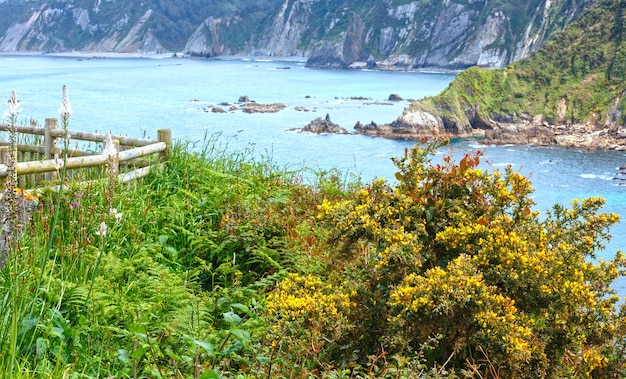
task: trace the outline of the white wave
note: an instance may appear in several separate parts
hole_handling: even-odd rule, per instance
[[[601,175],[595,174],[580,174],[579,176],[584,179],[592,179],[609,180],[613,180],[613,177],[609,175],[605,175],[599,174]]]
[[[183,109],[183,112],[205,112],[207,111],[203,108],[192,107],[188,107]]]

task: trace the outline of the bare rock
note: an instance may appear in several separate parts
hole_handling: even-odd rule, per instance
[[[283,103],[261,104],[252,102],[243,105],[242,110],[246,113],[275,113],[285,108],[286,107]]]
[[[364,125],[359,122],[354,127],[358,134],[362,134],[393,139],[413,139],[418,140],[424,137],[429,137],[442,135],[446,134],[443,119],[437,115],[434,115],[424,110],[407,108],[399,118],[389,124],[377,124],[374,122]]]
[[[553,145],[557,143],[555,132],[552,127],[547,127],[542,124],[532,124],[527,121],[522,123],[498,123],[495,128],[485,131],[485,142],[496,144],[529,144],[546,146]]]
[[[349,132],[344,128],[332,122],[328,113],[324,118],[321,117],[317,118],[303,128],[302,129],[303,132],[308,132],[318,134],[326,133],[349,134]]]
[[[402,101],[403,99],[400,95],[396,94],[390,94],[388,98],[389,101]]]

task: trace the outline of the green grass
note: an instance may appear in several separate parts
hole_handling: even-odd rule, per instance
[[[7,377],[106,377],[196,377],[207,370],[242,367],[252,364],[266,324],[259,316],[264,296],[287,271],[301,260],[289,238],[298,233],[312,234],[306,223],[316,201],[313,188],[300,185],[303,173],[282,171],[268,162],[256,162],[247,158],[250,152],[226,153],[227,144],[211,138],[201,146],[176,145],[166,167],[141,181],[119,187],[107,206],[106,184],[72,185],[60,195],[50,190],[39,198],[40,207],[0,276],[0,371]],[[102,222],[107,225],[106,236],[97,235]],[[111,209],[122,215],[119,221]]]
[[[397,351],[385,361],[365,350],[352,352],[330,342],[325,351],[316,351],[306,338],[318,332],[296,323],[276,347],[276,325],[283,325],[281,318],[267,313],[268,298],[290,274],[318,276],[332,289],[342,288],[331,282],[340,278],[348,288],[358,287],[366,271],[375,270],[372,263],[358,268],[345,258],[350,255],[332,242],[332,230],[348,219],[337,219],[336,225],[318,217],[323,204],[349,202],[359,199],[373,187],[333,170],[326,172],[288,171],[264,159],[252,159],[250,150],[234,152],[216,135],[199,144],[176,144],[165,167],[140,181],[117,186],[112,197],[108,195],[106,183],[96,182],[86,187],[73,183],[60,194],[48,191],[39,198],[40,206],[0,275],[0,369],[6,378],[272,378],[301,377],[342,378],[405,377],[417,369],[426,377],[453,378],[458,367],[426,366],[423,353],[438,343],[435,335],[418,350]],[[356,348],[364,337],[349,341],[351,328],[368,327],[357,323],[353,326],[344,325],[344,342]],[[366,302],[361,304],[373,320],[382,305]],[[383,339],[390,330],[372,329],[367,338]],[[380,283],[376,293],[383,293],[389,284]],[[105,237],[100,233],[102,222],[107,226]],[[361,311],[342,310],[347,314],[360,315]],[[343,363],[338,354],[351,358]],[[333,317],[320,325],[332,325]],[[378,255],[372,247],[372,262]],[[363,254],[367,247],[352,252]],[[367,348],[376,351],[379,347],[375,344]],[[291,344],[305,350],[291,350]],[[476,361],[476,369],[485,368]],[[384,324],[384,319],[371,325]]]

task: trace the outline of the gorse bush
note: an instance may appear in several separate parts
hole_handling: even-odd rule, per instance
[[[305,185],[304,173],[284,170],[267,161],[250,159],[251,151],[234,152],[216,135],[197,145],[176,143],[166,165],[138,182],[124,185],[111,180],[83,185],[72,182],[60,192],[48,191],[40,195],[36,212],[12,248],[0,275],[0,370],[4,377],[28,378],[97,377],[140,378],[491,378],[624,377],[626,314],[609,285],[624,272],[625,258],[619,253],[611,262],[595,259],[618,216],[601,212],[603,199],[575,200],[570,209],[557,206],[542,216],[533,207],[531,182],[512,170],[489,172],[479,168],[480,154],[464,156],[458,163],[447,157],[437,164],[430,160],[446,144],[424,141],[395,161],[398,169],[394,183],[381,179],[365,184],[355,180],[342,180],[337,171],[321,172]]]
[[[378,180],[356,192],[348,199],[321,203],[319,217],[330,234],[327,242],[330,285],[348,286],[352,307],[345,307],[336,324],[328,329],[328,334],[347,317],[350,323],[341,327],[347,331],[330,352],[333,362],[351,361],[364,365],[367,356],[386,354],[417,354],[429,364],[465,369],[487,358],[503,377],[577,377],[623,375],[624,314],[615,312],[618,300],[609,285],[622,274],[626,261],[620,252],[613,261],[593,263],[595,252],[609,236],[608,228],[619,220],[618,215],[599,212],[604,200],[596,198],[573,202],[572,210],[555,207],[543,221],[533,207],[531,182],[509,168],[504,172],[487,173],[478,167],[480,155],[466,155],[457,165],[448,156],[441,164],[430,165],[430,157],[440,145],[434,144],[407,150],[405,157],[394,160],[399,168],[397,185]],[[436,342],[424,350],[432,337]]]

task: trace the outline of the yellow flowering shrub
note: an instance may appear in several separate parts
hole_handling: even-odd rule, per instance
[[[457,345],[461,342],[482,346],[493,352],[519,360],[529,360],[531,353],[530,341],[531,331],[523,322],[513,300],[499,293],[497,287],[488,285],[482,275],[476,268],[469,256],[463,254],[449,263],[446,269],[436,267],[428,270],[422,275],[410,274],[391,292],[389,304],[395,309],[396,314],[392,322],[402,329],[399,338],[419,336],[419,340],[427,340],[429,336],[444,332],[442,343],[452,343]],[[442,317],[452,321],[444,331],[439,321]]]
[[[267,337],[270,345],[274,352],[283,349],[294,355],[315,360],[323,349],[338,340],[345,333],[348,323],[345,316],[354,305],[351,300],[351,292],[343,287],[337,287],[318,276],[312,274],[302,275],[293,273],[279,283],[276,289],[268,295],[266,311],[273,323],[270,327],[270,332]]]
[[[448,156],[439,164],[431,164],[431,155],[444,144],[431,143],[407,150],[405,156],[394,161],[399,168],[394,185],[378,179],[341,201],[322,201],[317,218],[328,231],[327,259],[338,281],[355,283],[356,295],[350,298],[357,306],[342,310],[351,326],[341,342],[349,352],[358,351],[361,357],[391,352],[406,354],[419,349],[427,341],[437,336],[438,344],[424,353],[424,359],[436,365],[448,364],[458,369],[482,364],[485,358],[505,377],[589,377],[624,374],[624,358],[625,313],[617,310],[619,300],[609,285],[625,272],[626,260],[619,251],[612,261],[597,261],[595,255],[609,236],[609,227],[619,221],[618,215],[600,212],[605,200],[598,198],[573,201],[571,210],[557,205],[543,216],[533,208],[531,181],[509,168],[503,171],[486,172],[479,167],[481,153],[464,156],[457,164]]]

